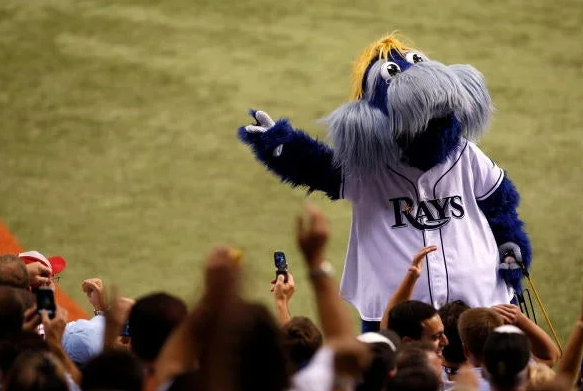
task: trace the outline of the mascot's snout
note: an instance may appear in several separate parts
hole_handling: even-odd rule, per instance
[[[431,120],[453,116],[462,123],[462,127],[471,123],[487,124],[491,113],[491,101],[482,76],[479,72],[471,67],[460,72],[457,66],[446,66],[436,61],[425,61],[412,65],[388,80],[382,78],[382,70],[388,62],[383,62],[378,66],[381,70],[380,77],[376,82],[386,85],[386,111],[390,126],[387,130],[397,137],[415,138],[428,129],[428,125]]]

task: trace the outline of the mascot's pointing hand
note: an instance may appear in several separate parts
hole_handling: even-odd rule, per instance
[[[256,123],[252,125],[248,125],[244,127],[246,132],[254,134],[263,133],[267,132],[270,128],[274,127],[275,123],[268,114],[262,111],[251,110],[250,113],[256,121]],[[279,144],[273,151],[272,155],[275,157],[279,157],[283,150],[283,144]]]
[[[245,130],[249,133],[263,133],[267,131],[267,130],[275,125],[275,123],[266,112],[260,111],[251,110],[250,113],[254,118],[256,120],[256,124],[250,125],[245,126]]]

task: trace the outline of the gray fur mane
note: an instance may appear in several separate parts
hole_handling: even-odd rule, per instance
[[[428,126],[430,120],[454,115],[462,126],[462,137],[475,141],[486,131],[493,109],[483,76],[479,71],[468,65],[455,65],[447,66],[434,61],[425,61],[411,66],[391,79],[388,84],[380,75],[380,67],[386,60],[379,60],[372,64],[367,75],[363,98],[343,105],[322,120],[328,127],[328,136],[335,150],[335,161],[347,175],[359,175],[373,173],[399,161],[402,152],[397,144],[396,139],[411,141],[421,137]],[[373,102],[385,102],[383,107],[376,107]],[[386,94],[380,97],[376,94]]]

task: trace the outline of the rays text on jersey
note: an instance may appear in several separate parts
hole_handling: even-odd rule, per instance
[[[410,197],[401,197],[390,199],[392,203],[394,212],[395,223],[391,228],[398,228],[405,227],[409,224],[419,230],[429,230],[438,229],[446,225],[453,218],[460,219],[464,217],[465,213],[461,196],[456,195],[439,199],[420,201],[416,203]]]

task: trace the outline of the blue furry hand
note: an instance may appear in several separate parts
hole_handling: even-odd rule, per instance
[[[521,281],[524,275],[523,271],[519,268],[499,268],[498,273],[499,271],[499,276],[505,280],[507,284],[508,284],[518,291],[521,291],[520,284],[521,286]]]
[[[250,146],[256,158],[270,170],[276,174],[283,182],[288,183],[293,187],[305,187],[310,192],[318,190],[325,192],[332,200],[339,199],[342,180],[342,171],[333,163],[334,155],[332,149],[324,143],[314,139],[304,132],[298,129],[294,129],[287,119],[280,119],[275,122],[264,112],[251,110],[250,114],[256,120],[255,124],[238,128],[237,135],[242,142]]]
[[[252,125],[248,125],[243,128],[249,133],[263,133],[267,131],[267,130],[275,125],[275,123],[268,114],[262,111],[250,110],[250,115],[255,119],[256,123]]]

